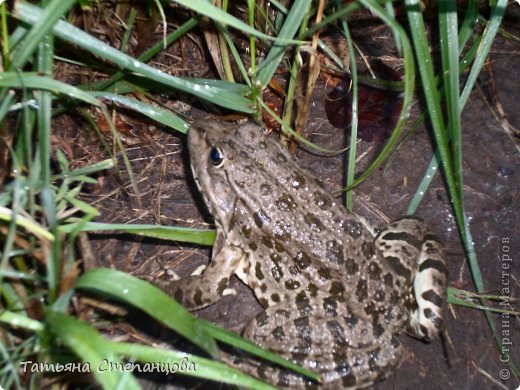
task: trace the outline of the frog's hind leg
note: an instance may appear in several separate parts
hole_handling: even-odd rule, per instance
[[[287,302],[271,306],[250,323],[244,332],[244,336],[267,349],[312,371],[319,373],[322,381],[320,389],[348,388],[352,389],[366,387],[390,375],[400,365],[402,350],[399,341],[390,334],[374,327],[370,321],[358,317],[353,313],[338,313],[332,306],[324,304],[323,299],[329,298],[329,304],[331,297],[313,297],[312,302],[301,292],[295,302]],[[266,362],[248,359],[244,364],[233,364],[255,376],[281,387],[298,388],[306,388],[318,385],[305,377]]]
[[[448,273],[443,255],[443,249],[437,238],[432,233],[427,232],[422,247],[421,254],[418,261],[419,268],[414,281],[414,288],[417,307],[412,314],[409,326],[408,331],[412,336],[422,338],[428,341],[435,339],[442,328],[443,319],[442,314],[442,310],[446,299],[447,281]]]
[[[384,230],[380,232],[375,241],[376,245],[383,253],[383,257],[394,270],[397,276],[402,278],[403,283],[413,285],[413,292],[412,303],[414,308],[410,315],[407,331],[411,336],[429,341],[433,340],[441,330],[442,324],[442,310],[446,298],[447,280],[447,270],[442,247],[438,239],[427,228],[423,221],[415,217],[408,216],[394,222]]]

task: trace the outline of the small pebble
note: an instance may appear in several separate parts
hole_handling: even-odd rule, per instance
[[[514,170],[508,167],[502,166],[501,166],[498,171],[499,175],[506,177],[514,173]]]

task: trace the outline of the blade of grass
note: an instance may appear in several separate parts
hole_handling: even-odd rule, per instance
[[[118,105],[138,112],[162,124],[185,134],[189,128],[189,124],[183,120],[183,119],[169,111],[163,109],[159,107],[144,103],[138,100],[107,92],[100,92],[92,91],[91,95],[98,98],[106,99],[118,104]]]
[[[392,134],[379,154],[362,175],[357,178],[347,190],[351,189],[363,181],[374,171],[375,171],[391,152],[399,139],[405,124],[409,116],[413,95],[415,79],[415,68],[412,49],[410,43],[404,30],[393,18],[389,17],[385,9],[372,0],[360,0],[360,3],[376,15],[392,29],[394,36],[400,39],[404,62],[404,81],[405,83],[403,97],[403,106],[397,122]]]
[[[315,24],[306,30],[304,34],[296,38],[302,41],[306,36],[311,36],[317,31],[321,29],[326,28],[330,25],[335,21],[342,18],[351,13],[360,9],[361,7],[360,2],[351,2],[351,3],[344,5],[344,7],[336,11],[331,15],[325,18],[319,23]]]
[[[40,239],[48,241],[54,241],[54,236],[47,229],[36,222],[26,217],[22,216],[18,214],[15,220],[17,225],[23,227],[29,232],[33,234]],[[8,221],[9,222],[13,220],[13,211],[5,207],[0,207],[0,220]]]
[[[346,41],[350,60],[350,68],[352,88],[351,120],[350,145],[347,164],[346,185],[347,188],[351,187],[354,181],[357,147],[358,114],[358,90],[357,65],[355,59],[355,52],[353,43],[346,18],[342,18],[341,23]],[[346,209],[352,211],[353,205],[353,191],[348,191],[346,195]],[[336,3],[339,7],[340,2],[337,0]]]
[[[461,49],[471,36],[473,32],[478,16],[479,0],[469,0],[466,9],[464,17],[458,34],[459,42],[459,48]]]
[[[0,322],[8,326],[15,328],[24,329],[28,331],[36,332],[40,332],[44,329],[44,325],[40,322],[32,319],[24,315],[6,310],[3,310],[0,314]]]
[[[414,196],[407,209],[407,214],[414,214],[418,207],[423,197],[434,178],[439,166],[440,158],[438,150],[436,150],[428,168]],[[480,36],[477,40],[466,53],[460,61],[459,66],[460,71],[462,72],[475,60],[481,40],[484,36]],[[461,51],[467,41],[463,39],[469,39],[470,34],[459,34],[459,50]],[[459,98],[459,106],[461,111],[462,111],[468,99],[464,101]],[[425,115],[421,114],[417,121],[420,122],[424,120]],[[471,13],[467,12],[467,17],[472,17]],[[481,51],[479,55],[483,55]],[[414,126],[418,126],[417,122]],[[448,133],[448,140],[450,136]]]
[[[76,99],[101,108],[102,104],[98,99],[94,98],[91,94],[73,86],[53,79],[49,77],[41,76],[36,73],[30,73],[4,72],[0,74],[0,86],[3,86],[11,88],[25,88],[49,91],[56,95],[64,95],[73,99]]]
[[[227,25],[242,31],[248,34],[253,35],[265,40],[274,40],[278,42],[282,41],[281,37],[275,38],[267,35],[257,30],[226,12],[204,0],[169,0],[181,5],[196,12],[224,25]],[[296,41],[290,40],[284,42],[285,44],[292,43],[297,43]]]
[[[196,26],[200,20],[200,17],[194,17],[182,24],[177,30],[166,37],[166,42],[162,41],[158,42],[138,57],[138,60],[142,62],[146,62],[183,36]],[[125,77],[125,72],[119,71],[112,75],[109,79],[101,81],[85,86],[80,86],[80,88],[90,88],[94,90],[106,90],[117,82]],[[123,93],[117,89],[115,89],[120,93]]]
[[[492,307],[474,303],[473,300],[481,301],[484,299],[503,301],[509,297],[489,296],[484,296],[461,290],[449,286],[447,293],[447,299],[450,303],[474,309],[477,309],[491,312],[492,313],[507,313],[511,315],[519,315],[520,313],[515,313],[510,310],[494,307]]]
[[[2,122],[9,111],[10,108],[14,101],[15,96],[15,92],[11,90],[4,89],[6,93],[3,93],[4,97],[4,99],[0,101],[0,122]]]
[[[255,37],[252,35],[250,35],[249,42],[250,67],[249,72],[253,80],[256,80],[256,75],[257,71],[256,66],[257,66],[256,61],[256,46]],[[250,27],[254,29],[255,17],[255,0],[247,0],[247,6],[248,22]],[[258,90],[257,86],[253,86],[252,91],[252,95],[251,97],[253,102],[256,101],[258,94]]]
[[[51,158],[51,123],[52,103],[53,95],[48,91],[39,89],[36,93],[36,99],[39,109],[37,110],[38,148],[38,153],[31,167],[32,172],[35,169],[39,172],[42,185],[42,189],[40,193],[41,204],[43,205],[44,213],[49,229],[56,238],[57,236],[57,220],[53,189],[50,180]],[[47,269],[46,277],[48,290],[48,298],[49,302],[53,302],[58,294],[60,279],[60,270],[62,269],[61,240],[53,240],[51,244],[51,250],[45,261]],[[53,66],[54,40],[52,34],[47,33],[42,37],[38,47],[36,65],[38,73],[52,76]],[[52,1],[43,1],[42,4],[48,7]],[[31,188],[32,196],[35,194],[32,186]]]
[[[277,40],[270,49],[266,57],[258,67],[258,75],[256,79],[260,89],[264,87],[268,84],[277,68],[278,68],[281,60],[288,48],[288,44],[284,44]],[[308,10],[312,0],[297,0],[294,1],[281,29],[278,38],[283,41],[292,41],[292,39],[295,35]]]
[[[120,271],[98,268],[89,271],[81,276],[76,283],[75,288],[92,291],[113,297],[134,307],[138,308],[169,328],[174,330],[192,342],[213,357],[218,357],[219,353],[216,343],[202,326],[196,317],[192,316],[189,312],[158,288]]]
[[[230,82],[235,82],[235,78],[233,72],[232,64],[230,60],[229,50],[228,49],[229,47],[224,36],[225,32],[227,32],[227,27],[216,22],[214,23],[218,30],[217,35],[218,48],[220,52],[220,60],[224,71],[225,79]],[[222,0],[221,4],[217,4],[224,12],[228,12],[228,0]]]
[[[168,226],[137,224],[116,224],[91,222],[82,225],[80,231],[92,232],[109,231],[116,231],[124,233],[129,233],[147,237],[176,241],[196,244],[209,246],[213,244],[215,236],[214,230],[204,230],[192,228]],[[66,224],[59,226],[59,232],[67,234],[78,228],[78,222]]]
[[[497,0],[496,5],[492,7],[491,12],[490,19],[483,33],[477,53],[460,98],[461,100],[460,106],[462,110],[474,86],[481,71],[500,26],[504,15],[507,4],[507,0]]]
[[[418,0],[406,0],[407,11],[411,32],[418,61],[418,65],[422,82],[423,92],[428,109],[429,116],[432,126],[441,162],[448,186],[448,190],[450,197],[450,202],[454,209],[461,233],[465,242],[467,238],[464,230],[462,206],[461,199],[462,195],[458,190],[453,169],[452,155],[449,148],[448,141],[448,137],[440,103],[440,97],[439,92],[436,87],[436,83],[428,43],[426,39],[426,32]]]
[[[160,322],[179,333],[203,349],[216,358],[218,354],[214,338],[294,370],[303,374],[317,379],[317,375],[257,346],[251,342],[240,337],[233,333],[224,330],[206,321],[194,317],[185,309],[159,289],[141,280],[122,272],[108,269],[99,268],[89,271],[80,278],[76,284],[76,288],[93,291],[114,297],[145,312]]]
[[[76,2],[76,0],[51,0],[45,8],[46,9],[38,11],[40,15],[21,43],[17,45],[11,54],[12,63],[8,70],[15,69],[22,69],[46,34],[51,32],[52,28],[56,23]],[[21,2],[15,2],[14,11],[15,15],[18,11],[18,8]]]
[[[129,56],[110,46],[79,29],[63,21],[58,21],[52,30],[55,35],[67,42],[82,48],[122,68],[143,76],[153,81],[186,93],[195,95],[202,99],[207,100],[220,106],[243,112],[250,113],[254,112],[249,100],[241,96],[227,92],[226,90],[206,84],[202,86],[174,76],[169,75]],[[33,24],[37,22],[41,16],[41,11],[36,7],[24,2],[20,2],[17,10],[16,17],[26,23]]]
[[[115,352],[133,361],[148,362],[155,365],[161,363],[166,364],[171,371],[167,373],[174,373],[217,381],[240,386],[252,389],[275,389],[275,387],[260,381],[222,363],[207,359],[198,356],[172,350],[166,350],[158,348],[136,344],[108,342],[109,347]],[[193,364],[194,368],[190,369],[190,364]],[[183,370],[179,368],[185,366],[187,367]]]
[[[464,209],[462,166],[462,152],[461,127],[459,101],[459,64],[458,29],[457,4],[454,2],[443,1],[439,3],[439,26],[441,54],[442,61],[444,94],[446,99],[446,109],[448,120],[448,125],[451,141],[451,153],[453,157],[453,167],[455,184],[460,195],[461,209]]]
[[[117,356],[111,347],[101,336],[96,330],[87,324],[73,317],[60,313],[50,311],[46,313],[45,319],[48,331],[50,332],[79,357],[84,362],[88,364],[91,372],[99,383],[106,389],[114,389],[118,388],[131,389],[140,389],[138,382],[130,373],[123,370],[105,370],[99,369],[102,362],[110,362],[114,364],[122,364],[122,362]]]
[[[230,50],[233,57],[243,79],[249,88],[253,87],[252,86],[251,80],[244,63],[235,45],[230,36],[228,31],[221,26],[217,25],[219,32],[223,37],[227,45]],[[237,85],[242,85],[240,84],[234,84]]]
[[[419,63],[420,72],[431,122],[433,128],[439,155],[448,186],[451,202],[454,209],[458,228],[461,235],[468,259],[473,279],[478,292],[484,291],[483,279],[479,268],[466,214],[464,212],[461,201],[463,194],[459,192],[455,182],[455,176],[453,170],[453,164],[447,141],[447,136],[440,111],[440,100],[434,83],[433,70],[424,28],[424,24],[417,0],[406,0],[406,5],[411,31],[418,57],[422,59]],[[503,16],[507,2],[507,0],[498,0],[491,12],[491,19],[482,39],[481,48],[473,65],[466,85],[460,97],[459,106],[461,110],[468,98],[473,85],[488,53]],[[503,352],[501,339],[496,327],[492,315],[486,310],[485,315],[493,334],[499,350]],[[514,375],[518,377],[518,371],[512,361],[508,358],[507,363]]]
[[[51,176],[51,181],[54,181],[64,179],[64,178],[71,179],[80,178],[77,180],[85,181],[84,177],[87,177],[84,175],[88,175],[104,170],[111,169],[115,166],[114,159],[107,159],[96,163],[64,173],[58,174]]]

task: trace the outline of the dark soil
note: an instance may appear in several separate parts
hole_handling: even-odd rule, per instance
[[[482,93],[474,90],[463,114],[463,131],[465,203],[485,288],[491,294],[502,294],[518,298],[520,286],[520,246],[518,202],[520,198],[520,156],[517,141],[506,134],[503,119],[507,119],[512,126],[520,127],[520,88],[520,43],[499,38],[493,48],[488,66],[482,76]],[[177,133],[170,134],[132,116],[126,118],[137,138],[137,145],[128,148],[127,152],[137,178],[140,197],[135,196],[127,180],[115,173],[100,179],[101,186],[92,189],[85,199],[97,205],[102,214],[99,220],[105,222],[152,223],[167,225],[211,227],[211,219],[196,191],[187,162],[187,153],[184,136]],[[514,389],[518,387],[518,379],[502,379],[509,369],[503,362],[483,312],[450,304],[445,311],[445,335],[441,340],[426,344],[403,335],[400,339],[406,347],[407,353],[401,368],[389,379],[379,384],[375,388],[420,389],[456,388],[465,389]],[[355,211],[379,226],[404,214],[432,156],[431,132],[423,126],[404,142],[390,161],[356,189]],[[175,243],[117,236],[89,235],[95,249],[97,265],[119,269],[147,279],[168,279],[168,271],[173,270],[182,275],[207,262],[209,250]],[[442,177],[437,175],[417,213],[445,243],[451,285],[464,290],[475,291],[474,285],[455,222]],[[225,297],[209,308],[198,311],[197,315],[238,332],[262,310],[249,289],[237,280],[232,280],[239,295]],[[344,146],[344,132],[330,126],[324,111],[325,95],[331,90],[320,80],[314,92],[307,137],[315,143],[337,150]],[[197,46],[187,38],[173,48],[179,55],[177,64],[171,59],[157,60],[156,67],[174,69],[174,73],[207,78],[211,69],[200,37],[196,37]],[[342,186],[345,157],[321,157],[299,150],[296,156],[333,191]],[[511,359],[520,365],[520,321],[514,317],[507,319],[494,315],[498,336],[509,345]],[[194,109],[200,102],[163,101],[167,105],[191,118],[207,115],[205,111]],[[370,142],[360,142],[358,155],[367,152],[357,166],[360,173],[366,168],[382,145]],[[519,36],[518,7],[514,6],[505,29]],[[500,102],[505,118],[497,118],[492,115]],[[417,117],[419,110],[416,104],[412,117]],[[497,96],[493,91],[493,81],[496,85]],[[197,64],[196,69],[185,64]]]

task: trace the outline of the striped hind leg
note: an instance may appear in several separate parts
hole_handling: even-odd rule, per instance
[[[443,249],[436,236],[429,232],[427,232],[424,239],[420,256],[418,260],[418,270],[414,280],[414,290],[417,307],[412,313],[407,331],[410,335],[430,341],[437,337],[442,328],[443,319],[442,310],[446,299],[447,279],[448,273],[443,254]]]
[[[391,223],[388,227],[379,233],[375,241],[376,246],[380,249],[384,259],[403,283],[407,283],[411,289],[411,309],[407,330],[411,336],[429,341],[433,340],[441,330],[442,324],[442,309],[446,298],[447,278],[447,269],[443,254],[442,246],[438,240],[428,229],[422,220],[415,217],[408,216]]]

